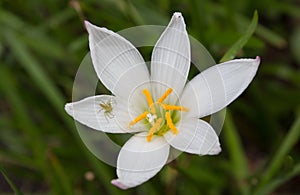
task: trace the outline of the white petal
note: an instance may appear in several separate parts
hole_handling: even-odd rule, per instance
[[[220,152],[222,148],[217,149],[216,146],[220,146],[218,136],[210,125],[206,122],[202,120],[194,118],[190,118],[180,122],[178,125],[176,125],[179,132],[175,135],[170,131],[164,134],[164,136],[169,144],[175,148],[182,151],[194,154],[204,155],[211,154],[216,154]]]
[[[113,184],[123,189],[134,187],[143,183],[151,178],[158,173],[167,161],[169,153],[169,145],[162,136],[153,136],[152,140],[149,143],[146,139],[147,134],[143,133],[135,135],[127,141],[120,151],[117,163],[117,171],[118,179],[112,181]]]
[[[150,130],[149,129],[149,127],[148,127],[141,121],[129,127],[130,122],[132,121],[146,110],[144,110],[141,109],[140,105],[134,105],[130,104],[132,103],[131,101],[135,101],[138,104],[139,99],[134,97],[135,98],[129,98],[130,100],[129,102],[119,98],[117,98],[118,105],[115,105],[115,110],[116,114],[115,115],[116,119],[115,119],[118,125],[127,132],[132,133],[146,131]]]
[[[86,27],[89,33],[89,44],[91,52],[91,56],[94,67],[97,74],[102,83],[114,94],[125,99],[129,96],[130,92],[138,85],[146,81],[149,81],[149,73],[144,61],[142,57],[136,48],[128,41],[124,38],[117,34],[105,28],[100,28],[86,21]]]
[[[154,81],[160,82],[168,88],[172,87],[179,97],[186,82],[190,66],[190,44],[185,24],[183,17],[180,13],[174,13],[174,14],[169,24],[166,29],[161,36],[155,46],[152,54],[151,65],[151,80]],[[158,94],[156,98],[162,95],[166,89],[164,88],[157,91]]]
[[[114,133],[122,133],[133,132],[135,131],[123,128],[119,125],[119,121],[122,116],[127,114],[119,113],[121,109],[118,109],[118,113],[115,108],[117,104],[119,107],[119,105],[115,96],[104,95],[94,96],[86,98],[77,102],[69,103],[65,105],[66,112],[76,120],[81,123],[91,128],[105,132]],[[112,111],[107,113],[105,109],[101,108],[100,104],[106,104],[110,103],[112,107]]]
[[[215,142],[217,143],[209,150],[208,155],[215,155],[221,152],[221,147],[219,142]]]
[[[228,105],[240,95],[247,87],[250,83],[254,77],[258,68],[260,62],[260,58],[258,57],[255,59],[241,59],[233,60],[213,66],[199,74],[189,82],[183,92],[181,99],[181,104],[186,107],[190,108],[190,110],[187,114],[187,116],[200,118],[209,115],[218,111],[222,109]]]

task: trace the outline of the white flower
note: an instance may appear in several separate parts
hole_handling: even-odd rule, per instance
[[[86,27],[89,33],[89,43],[92,61],[96,72],[102,83],[111,91],[113,95],[100,95],[86,98],[77,102],[66,104],[65,108],[68,114],[81,123],[91,128],[110,133],[136,133],[125,144],[120,151],[117,162],[117,178],[111,182],[120,188],[125,189],[137,186],[148,180],[160,171],[167,161],[170,147],[189,153],[201,155],[211,155],[218,154],[221,150],[217,134],[211,126],[201,118],[216,112],[227,106],[242,93],[254,77],[260,62],[259,56],[255,59],[239,59],[230,61],[213,66],[199,74],[186,84],[190,65],[190,44],[183,17],[180,13],[174,13],[172,19],[155,46],[152,54],[150,74],[142,57],[136,48],[128,41],[119,35],[107,29],[97,27],[86,21]]]

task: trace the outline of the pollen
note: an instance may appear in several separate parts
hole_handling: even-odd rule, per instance
[[[168,97],[173,90],[174,89],[170,88],[165,92],[166,93],[162,95],[157,102],[158,103],[160,104],[161,103]]]
[[[178,130],[177,129],[173,123],[172,119],[171,118],[170,113],[168,110],[165,114],[165,115],[167,122],[168,127],[171,129],[174,134],[178,134]]]
[[[151,128],[148,133],[147,140],[149,142],[150,142],[154,133],[158,130],[161,125],[162,121],[162,118],[158,118],[155,123]]]
[[[187,112],[189,111],[189,109],[185,107],[172,105],[162,104],[160,105],[166,110],[175,110]]]
[[[129,127],[134,125],[143,119],[146,118],[149,113],[150,112],[146,111],[140,115],[130,122]]]
[[[189,108],[184,107],[165,103],[164,102],[172,92],[173,90],[172,88],[168,88],[165,92],[157,101],[153,100],[151,93],[148,89],[143,89],[142,92],[144,95],[148,104],[148,107],[145,112],[141,114],[131,121],[128,127],[132,126],[144,119],[147,119],[144,121],[145,127],[149,130],[146,138],[147,142],[151,141],[154,135],[161,136],[170,130],[171,130],[173,134],[178,134],[179,132],[175,125],[177,124],[178,120],[178,112],[188,112]]]
[[[155,114],[156,112],[153,102],[151,95],[151,93],[146,89],[144,89],[143,91],[143,95],[144,94],[146,98],[152,114]]]

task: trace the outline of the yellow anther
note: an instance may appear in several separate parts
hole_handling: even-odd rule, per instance
[[[146,115],[150,113],[147,111],[146,111],[140,115],[134,119],[134,120],[130,122],[129,127],[137,123],[148,116]]]
[[[166,110],[175,110],[188,112],[189,110],[189,108],[184,107],[180,106],[170,105],[165,104],[161,104],[162,107]]]
[[[178,130],[177,129],[173,123],[171,118],[170,113],[168,110],[165,114],[165,115],[167,122],[168,127],[171,129],[174,134],[178,134]]]
[[[153,103],[152,96],[151,98],[151,94],[146,88],[145,90],[144,88],[143,93],[146,97],[148,104],[151,110],[151,113],[154,114],[156,113],[155,107]]]
[[[170,88],[165,92],[166,93],[162,95],[157,102],[158,103],[162,103],[169,95],[173,90],[174,89]]]
[[[160,126],[162,122],[162,118],[158,118],[155,123],[151,128],[148,133],[147,140],[149,143],[151,140],[153,135],[157,130]]]

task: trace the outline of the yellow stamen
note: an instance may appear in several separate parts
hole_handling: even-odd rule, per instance
[[[162,103],[168,96],[173,90],[174,89],[170,88],[165,92],[166,93],[162,95],[164,96],[161,96],[157,102],[158,103]]]
[[[129,127],[137,123],[148,116],[146,115],[150,113],[147,111],[146,111],[140,115],[134,119],[134,120],[130,122]]]
[[[146,97],[148,104],[151,110],[151,113],[153,114],[157,113],[156,112],[153,102],[151,95],[151,94],[146,88],[145,90],[144,88],[143,93]]]
[[[175,110],[188,112],[190,110],[188,108],[180,106],[170,105],[165,104],[161,104],[162,107],[166,110]]]
[[[168,127],[171,129],[174,134],[178,134],[178,130],[177,129],[173,123],[171,118],[170,113],[168,110],[165,114],[165,115],[167,122]]]
[[[162,118],[159,118],[151,128],[148,133],[147,140],[149,143],[151,140],[153,135],[157,130],[160,126],[162,122]]]

